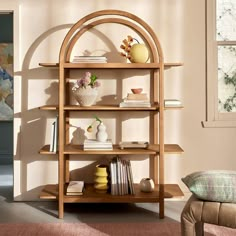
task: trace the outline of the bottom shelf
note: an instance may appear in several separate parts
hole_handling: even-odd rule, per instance
[[[139,185],[135,183],[135,188],[136,194],[134,195],[112,195],[109,193],[97,193],[93,187],[93,184],[86,184],[84,193],[80,196],[70,196],[64,195],[64,202],[67,203],[81,202],[94,203],[102,203],[100,202],[107,203],[125,203],[148,202],[159,202],[159,196],[158,185],[155,186],[155,190],[151,193],[145,193],[140,191],[139,189]],[[166,184],[164,185],[165,191],[165,198],[170,198],[183,197],[184,195],[183,193],[177,184]],[[44,189],[42,191],[40,195],[40,199],[57,199],[58,197],[58,185],[46,185]]]

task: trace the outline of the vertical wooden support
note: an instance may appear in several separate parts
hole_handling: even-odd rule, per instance
[[[70,135],[69,131],[70,125],[70,121],[69,117],[70,113],[69,111],[64,111],[65,115],[65,143],[67,146],[70,142]],[[71,71],[67,70],[65,72],[65,79],[64,79],[66,84],[65,85],[65,92],[66,90],[65,99],[65,103],[68,104],[70,103],[70,89],[69,82],[70,72]],[[64,156],[65,176],[65,181],[67,184],[70,180],[70,164],[69,166],[70,160],[70,155],[66,154]]]
[[[159,216],[160,218],[164,218],[164,62],[162,61],[160,61],[159,78],[159,108],[159,147],[160,145],[159,152],[159,187],[160,185],[159,192],[159,199],[160,197],[159,204]]]
[[[152,74],[152,78],[151,78],[153,82],[153,99],[154,103],[158,103],[159,99],[158,98],[158,69],[154,70]],[[155,112],[152,114],[153,118],[153,142],[154,144],[158,144],[159,142],[159,137],[158,132],[159,134],[158,118],[158,114],[159,113]],[[154,183],[157,184],[159,183],[158,174],[159,176],[158,156],[157,153],[153,158],[153,175]]]
[[[59,66],[59,138],[58,136],[59,142],[59,152],[58,171],[59,171],[58,178],[58,183],[59,187],[58,198],[59,217],[61,220],[64,216],[64,166],[64,141],[65,143],[64,136],[65,129],[64,120],[65,116],[64,118],[65,89],[64,70],[64,65],[63,61],[60,61]]]

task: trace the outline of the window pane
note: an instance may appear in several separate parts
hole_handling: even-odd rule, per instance
[[[236,40],[236,0],[216,0],[217,2],[217,8],[216,13],[217,17],[216,28],[217,28],[216,33],[217,33],[216,37],[218,41],[226,41],[230,40],[232,41]]]
[[[236,112],[236,46],[219,46],[218,49],[218,111],[221,112]]]

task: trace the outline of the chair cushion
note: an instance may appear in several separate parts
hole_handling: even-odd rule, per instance
[[[182,178],[182,180],[193,194],[198,198],[204,200],[222,202],[236,202],[236,171],[218,170],[214,170],[210,171],[205,171],[195,172],[186,176],[186,177]]]

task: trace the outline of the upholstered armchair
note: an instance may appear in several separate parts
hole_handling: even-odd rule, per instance
[[[204,236],[204,223],[207,223],[222,226],[233,228],[236,228],[236,204],[232,203],[226,203],[216,202],[201,200],[192,195],[186,204],[182,212],[181,217],[181,236]]]
[[[182,212],[181,217],[181,230],[182,236],[204,236],[204,223],[212,224],[222,226],[233,228],[236,228],[236,171],[208,171],[196,172],[189,175],[182,179],[182,180],[193,194],[192,195],[187,202]]]

